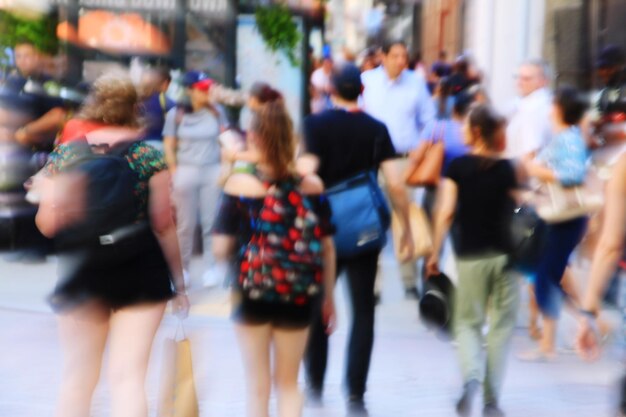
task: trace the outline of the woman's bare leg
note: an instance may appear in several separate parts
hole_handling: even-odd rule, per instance
[[[147,417],[148,412],[145,388],[146,374],[152,345],[154,338],[162,319],[166,304],[165,302],[160,302],[126,307],[116,311],[112,314],[110,327],[109,368],[109,379],[111,394],[111,417]]]
[[[99,379],[103,353],[109,329],[109,311],[97,303],[88,303],[58,316],[58,323],[59,333],[63,355],[63,373],[59,398],[55,415],[59,417],[85,417],[90,415],[90,408],[92,396]]]
[[[269,417],[269,401],[271,388],[270,359],[270,346],[272,342],[272,330],[270,325],[255,325],[237,324],[236,329],[243,358],[246,373],[247,387],[247,417]]]
[[[303,402],[303,398],[300,390],[298,386],[298,376],[301,363],[307,343],[308,335],[308,328],[292,330],[283,330],[274,328],[272,333],[273,335],[275,357],[274,374],[274,380],[278,393],[278,413],[279,417],[300,417],[302,412]]]

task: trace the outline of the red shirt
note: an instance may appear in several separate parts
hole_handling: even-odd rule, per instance
[[[84,138],[86,134],[105,127],[108,125],[100,123],[82,119],[75,118],[67,121],[58,139],[57,145],[63,144]]]

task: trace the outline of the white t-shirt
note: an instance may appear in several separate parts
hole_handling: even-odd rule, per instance
[[[330,74],[326,74],[322,68],[319,68],[313,72],[311,76],[311,83],[313,87],[317,90],[317,96],[312,99],[311,104],[311,111],[314,113],[318,113],[325,110],[329,107],[329,100],[328,96],[327,91],[330,91],[331,83],[331,79]]]
[[[508,158],[520,158],[527,154],[538,150],[542,148],[549,142],[551,135],[551,124],[550,115],[552,98],[547,89],[542,88],[520,99],[509,121],[506,131],[506,138],[507,142],[506,146],[505,155]]]

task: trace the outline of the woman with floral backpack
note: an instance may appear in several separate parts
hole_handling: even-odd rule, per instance
[[[233,293],[233,314],[246,370],[248,386],[247,417],[267,417],[272,381],[277,389],[279,417],[296,417],[301,415],[303,400],[298,385],[298,375],[317,299],[322,296],[328,332],[332,331],[335,323],[333,293],[324,289],[333,287],[335,274],[335,256],[330,219],[330,208],[320,179],[314,175],[299,177],[294,171],[295,143],[292,123],[280,94],[276,94],[276,99],[263,105],[253,116],[248,137],[248,146],[260,156],[258,163],[243,172],[234,172],[225,183],[221,206],[214,227],[214,253],[217,259],[232,259],[236,278]]]

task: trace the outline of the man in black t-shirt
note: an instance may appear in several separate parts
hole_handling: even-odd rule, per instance
[[[359,110],[357,101],[362,89],[360,70],[350,63],[333,74],[333,93],[332,98],[335,108],[306,118],[304,122],[304,135],[307,153],[299,160],[301,170],[316,171],[327,187],[367,170],[382,170],[393,208],[399,215],[404,233],[401,239],[403,253],[413,253],[413,244],[408,225],[408,212],[409,202],[400,173],[394,161],[396,153],[385,125]],[[348,402],[349,411],[359,413],[365,410],[363,398],[365,392],[374,336],[374,312],[375,308],[374,285],[377,269],[379,250],[348,259],[338,258],[337,274],[346,271],[353,312],[353,321],[348,348],[348,362],[346,379],[349,397]],[[308,389],[311,399],[321,399],[327,361],[328,341],[321,315],[314,320],[305,359]]]

